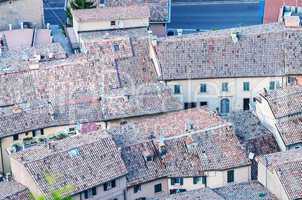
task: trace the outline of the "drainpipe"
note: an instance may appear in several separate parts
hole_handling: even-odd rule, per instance
[[[0,139],[0,148],[1,158],[2,172],[3,176],[4,174],[4,165],[3,156],[2,143],[2,139]]]
[[[266,157],[265,158],[265,165],[266,169],[265,176],[265,186],[267,189],[267,172],[268,168],[267,170],[268,166],[268,161]]]

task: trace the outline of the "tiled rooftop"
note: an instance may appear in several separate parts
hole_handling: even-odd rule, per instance
[[[287,29],[279,24],[268,24],[215,31],[157,39],[157,43],[154,48],[155,48],[161,69],[161,74],[160,79],[166,80],[185,79],[211,78],[220,77],[233,77],[276,76],[287,74],[294,74],[301,73],[301,67],[299,67],[301,63],[300,49],[302,48],[299,43],[302,29]]]
[[[257,155],[259,155],[277,152],[279,150],[278,145],[272,133],[262,125],[258,118],[250,111],[240,111],[238,112],[234,112],[227,116],[226,120],[233,124],[235,131],[236,135],[243,146],[246,150],[247,155],[251,152]]]
[[[134,51],[127,38],[128,45],[125,51],[131,56],[135,53],[133,57],[114,60],[104,61],[90,55],[83,55],[71,56],[66,59],[48,61],[39,63],[39,68],[35,69],[22,69],[18,68],[13,72],[0,75],[0,110],[3,114],[1,124],[1,136],[27,131],[38,128],[61,125],[96,121],[148,114],[154,114],[160,112],[171,111],[181,109],[182,105],[172,96],[170,90],[164,86],[159,84],[152,84],[156,82],[156,77],[153,66],[149,60],[146,60],[147,41],[145,39],[131,42],[136,47]],[[27,106],[18,113],[11,112],[15,106]],[[118,108],[122,108],[124,112],[120,112]],[[124,57],[123,52],[118,55]],[[112,51],[110,46],[107,51]],[[19,120],[25,122],[19,124]]]
[[[285,144],[288,145],[302,143],[302,116],[297,116],[295,117],[291,117],[284,120],[278,122],[276,125],[278,129]]]
[[[132,6],[110,7],[95,8],[89,9],[83,9],[73,10],[73,17],[79,22],[93,22],[102,21],[121,20],[142,19],[148,19],[150,16],[150,11],[148,6],[144,5],[130,5]]]
[[[107,76],[111,76],[112,73],[118,73],[119,82],[121,87],[128,87],[132,88],[141,85],[157,82],[157,74],[153,63],[150,58],[149,53],[149,44],[148,37],[142,37],[138,38],[126,36],[121,37],[112,38],[99,41],[88,41],[85,45],[86,50],[87,48],[87,53],[95,58],[96,56],[105,61],[110,62],[113,66],[113,70],[106,69]]]
[[[145,36],[146,37],[148,35],[147,28],[143,27],[145,28],[139,28],[123,29],[119,29],[107,31],[100,31],[86,32],[82,32],[78,33],[79,37],[84,43],[91,42],[96,42],[103,39],[126,36],[126,35],[132,38],[137,37]]]
[[[183,199],[190,200],[226,200],[220,196],[211,189],[207,187],[202,189],[194,190],[186,192],[179,193],[171,195],[163,196],[165,197],[153,198],[149,200],[185,200]]]
[[[36,65],[42,62],[43,62],[51,60],[57,60],[66,58],[66,54],[62,46],[58,43],[50,43],[52,44],[41,45],[33,47],[30,47],[22,48],[22,50],[11,50],[3,52],[0,56],[0,76],[3,74],[11,73],[15,73],[19,72],[28,71],[36,68]]]
[[[284,88],[271,91],[267,93],[261,94],[268,102],[273,113],[277,120],[276,125],[278,129],[285,144],[288,145],[300,143],[302,142],[302,115],[301,117],[302,109],[301,103],[302,101],[302,87],[298,85],[293,86],[289,86]]]
[[[24,165],[26,169],[41,190],[45,195],[49,195],[56,190],[68,187],[68,190],[63,195],[75,194],[90,188],[125,175],[127,171],[119,152],[114,142],[111,137],[100,131],[99,131],[76,135],[59,141],[51,142],[46,145],[35,146],[20,152],[12,154],[12,157]]]
[[[254,200],[258,199],[265,200],[277,200],[277,198],[272,194],[264,187],[259,183],[257,182],[252,182],[248,183],[232,184],[220,188],[214,189],[215,192],[221,196],[226,200]]]
[[[27,189],[22,185],[14,181],[2,181],[4,182],[0,182],[0,200],[29,200],[31,196],[29,190]]]
[[[302,112],[302,108],[301,104],[302,100],[302,86],[296,85],[292,86],[290,86],[283,88],[271,91],[266,94],[262,94],[262,95],[268,102],[273,112],[273,113],[277,119],[280,118],[298,114]]]
[[[159,139],[162,137],[171,137],[185,134],[192,131],[196,131],[225,125],[227,123],[213,112],[202,108],[196,108],[194,109],[177,111],[153,116],[147,116],[140,118],[125,119],[120,126],[120,122],[113,123],[112,121],[111,126],[113,127],[110,131],[117,143],[127,145],[147,140],[151,138]],[[191,126],[193,126],[192,130],[191,130]]]
[[[173,96],[171,90],[167,87],[162,84],[155,84],[153,85],[145,86],[134,89],[136,90],[131,89],[127,90],[119,89],[114,91],[112,95],[106,95],[102,96],[102,109],[102,115],[104,120],[117,119],[125,118],[133,116],[138,116],[147,115],[166,112],[178,110],[183,109],[183,105]]]
[[[221,170],[241,166],[248,165],[249,162],[232,128],[226,123],[213,114],[207,114],[203,109],[195,109],[166,114],[143,119],[145,120],[128,120],[127,124],[117,128],[113,128],[109,130],[117,144],[122,147],[122,156],[127,166],[129,185],[132,185],[168,176],[172,177],[185,176],[202,176],[205,171],[214,170]],[[145,161],[144,156],[149,155],[153,157],[152,161]],[[161,152],[164,145],[164,156]]]
[[[141,5],[145,5],[143,4],[149,5],[151,18],[150,17],[151,22],[167,22],[170,20],[169,17],[169,0],[107,0],[106,2],[106,6],[112,7],[119,6]]]
[[[218,170],[224,170],[241,166],[249,165],[249,161],[246,156],[235,135],[229,127],[223,127],[211,131],[192,134],[192,136],[186,136],[166,139],[161,142],[151,140],[122,147],[122,156],[128,169],[128,173],[127,177],[129,186],[145,182],[164,177],[179,177],[202,176],[205,171]],[[146,156],[152,156],[152,161],[146,161]]]
[[[301,148],[296,150],[290,150],[283,152],[276,153],[263,156],[257,158],[265,167],[266,163],[268,167],[271,170],[275,170],[278,177],[290,200],[293,200],[302,198],[302,186],[301,188],[302,182],[302,152]]]

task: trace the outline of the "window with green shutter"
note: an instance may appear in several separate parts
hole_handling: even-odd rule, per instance
[[[234,170],[231,170],[227,171],[227,182],[230,183],[234,182]]]
[[[160,184],[156,184],[154,187],[154,192],[157,193],[162,191],[162,185]]]
[[[246,91],[250,91],[250,86],[249,82],[244,82],[243,85],[243,90]]]

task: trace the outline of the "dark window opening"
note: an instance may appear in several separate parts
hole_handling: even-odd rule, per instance
[[[14,141],[19,140],[19,135],[13,135],[13,139]]]
[[[250,110],[250,99],[248,98],[244,98],[243,101],[243,110]]]
[[[196,102],[188,102],[184,103],[184,108],[187,109],[193,108],[197,107],[197,106]]]
[[[160,184],[156,184],[154,187],[154,192],[157,193],[162,191],[162,185]]]
[[[140,191],[141,191],[141,185],[135,185],[134,188],[134,193],[136,193]]]
[[[200,106],[207,106],[208,104],[208,102],[200,102]]]
[[[227,171],[227,183],[231,183],[234,182],[234,170],[231,170]]]
[[[180,85],[174,85],[174,94],[180,94],[181,92]]]

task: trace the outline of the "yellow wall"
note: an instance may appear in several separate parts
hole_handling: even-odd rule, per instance
[[[266,169],[265,165],[259,162],[258,163],[258,181],[280,200],[289,200],[288,196],[287,196],[285,191],[276,173],[276,171],[272,170]]]
[[[147,27],[149,26],[149,22],[148,18],[142,19],[121,20],[114,20],[116,21],[116,25],[115,26],[111,26],[111,21],[105,21],[85,22],[78,22],[74,17],[73,21],[73,25],[75,32],[89,31],[106,30],[118,29],[125,28]]]
[[[261,102],[256,101],[256,113],[259,119],[264,126],[273,133],[274,136],[279,147],[282,151],[286,151],[287,149],[287,148],[276,126],[276,120],[270,107],[268,103],[263,97],[259,97],[259,100],[261,100]]]
[[[256,97],[260,91],[263,91],[263,88],[269,88],[270,81],[279,81],[280,85],[285,85],[285,78],[279,77],[270,77],[264,78],[256,77],[254,78],[230,78],[210,79],[190,80],[168,81],[167,85],[171,87],[172,90],[174,90],[174,85],[181,85],[181,94],[173,94],[182,102],[197,102],[198,106],[200,102],[204,101],[208,102],[208,105],[211,110],[216,110],[218,107],[220,110],[220,100],[227,97],[230,101],[230,111],[236,111],[243,110],[243,98],[250,98],[250,103],[254,102],[253,101],[253,97]],[[223,82],[227,82],[229,86],[229,92],[223,92],[221,88]],[[200,93],[200,84],[202,83],[207,85],[207,93]],[[243,82],[250,82],[250,91],[243,91]]]
[[[168,181],[167,177],[162,179],[158,179],[150,182],[145,183],[141,185],[141,191],[134,193],[134,187],[128,187],[127,190],[127,200],[135,200],[135,199],[144,197],[148,198],[157,197],[169,194]],[[158,193],[154,193],[154,185],[161,183],[162,185],[162,192]]]
[[[1,169],[0,173],[4,173],[5,174],[10,172],[10,161],[9,156],[7,150],[9,148],[15,143],[22,143],[24,138],[29,138],[33,137],[33,135],[32,131],[28,131],[30,132],[18,134],[19,136],[19,140],[15,141],[13,140],[13,136],[6,137],[1,139],[1,147],[2,155],[0,155],[0,165],[0,169]],[[44,131],[44,136],[47,137],[52,136],[62,131],[67,130],[70,128],[72,128],[76,126],[74,125],[65,125],[67,126],[63,126],[51,127],[43,129]],[[101,123],[97,123],[101,128],[102,130],[105,126],[103,122]],[[39,137],[41,135],[36,135],[36,137]],[[3,160],[3,166],[2,164],[1,160],[2,162]]]

